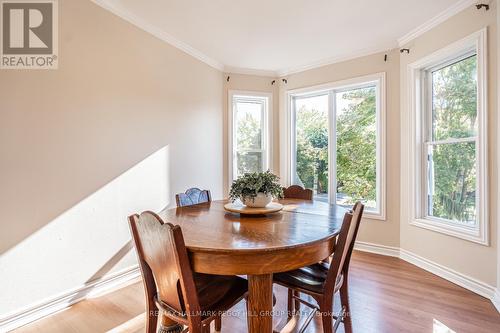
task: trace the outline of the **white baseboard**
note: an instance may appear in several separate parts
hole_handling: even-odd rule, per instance
[[[378,254],[388,256],[397,257],[449,281],[458,285],[490,300],[500,313],[500,289],[461,273],[429,260],[404,249],[363,242],[356,242],[354,247],[356,250]]]
[[[81,286],[51,298],[30,306],[14,313],[7,314],[0,319],[0,332],[7,332],[65,309],[70,306],[91,296],[101,295],[126,286],[139,280],[140,276],[140,271],[138,266],[133,266],[112,274],[86,283]]]
[[[494,296],[496,288],[481,281],[431,261],[404,249],[400,249],[400,258],[414,265],[441,277],[462,287],[489,299],[492,300]]]
[[[400,256],[400,249],[397,247],[393,247],[382,245],[365,242],[356,241],[355,244],[354,249],[365,252],[373,253],[383,255],[385,256],[398,257]]]
[[[492,299],[491,300],[493,304],[500,313],[500,288],[497,287],[494,295]]]

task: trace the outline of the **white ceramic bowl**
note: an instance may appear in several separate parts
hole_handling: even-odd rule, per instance
[[[255,198],[248,198],[242,199],[242,203],[248,207],[258,208],[262,208],[267,206],[272,200],[272,195],[269,194],[267,195],[263,193],[259,192]]]

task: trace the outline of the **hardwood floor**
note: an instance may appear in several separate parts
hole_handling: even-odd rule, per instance
[[[355,252],[351,261],[350,284],[351,305],[354,333],[399,333],[404,332],[427,333],[465,333],[500,332],[500,315],[489,300],[475,294],[399,259],[360,252]],[[144,332],[144,304],[142,284],[137,283],[101,297],[87,300],[73,306],[69,309],[16,330],[16,333],[46,332],[55,333],[95,333],[99,332],[118,333],[133,333]],[[246,332],[245,304],[241,301],[231,312],[223,318],[222,331],[227,333]],[[275,327],[282,327],[286,318],[286,292],[283,288],[275,286],[275,291],[278,301],[274,309],[276,313],[274,320]],[[321,332],[321,321],[316,318],[306,332]],[[295,328],[289,329],[287,325],[286,332],[295,332]],[[302,306],[304,313],[310,311]],[[305,319],[305,313],[298,320]],[[343,332],[342,324],[338,332]],[[336,298],[337,311],[339,302]]]

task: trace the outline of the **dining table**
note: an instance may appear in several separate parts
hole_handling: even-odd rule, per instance
[[[224,206],[229,200],[220,200],[183,207],[165,209],[158,214],[164,221],[181,226],[193,271],[200,273],[224,275],[246,275],[248,280],[247,315],[248,333],[273,333],[273,274],[291,270],[316,263],[330,256],[334,249],[336,237],[339,233],[346,209],[337,205],[331,205],[326,202],[294,199],[282,199],[277,201],[283,205],[283,210],[272,214],[256,215],[245,215],[226,211]],[[175,327],[175,323],[170,322],[167,317],[162,324],[165,333],[167,326]]]

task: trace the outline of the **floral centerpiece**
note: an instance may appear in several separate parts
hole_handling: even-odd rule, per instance
[[[264,207],[270,203],[273,198],[283,198],[283,190],[279,182],[279,177],[268,171],[257,173],[246,173],[233,182],[229,193],[229,197],[233,202],[239,198],[245,206],[252,207]]]

